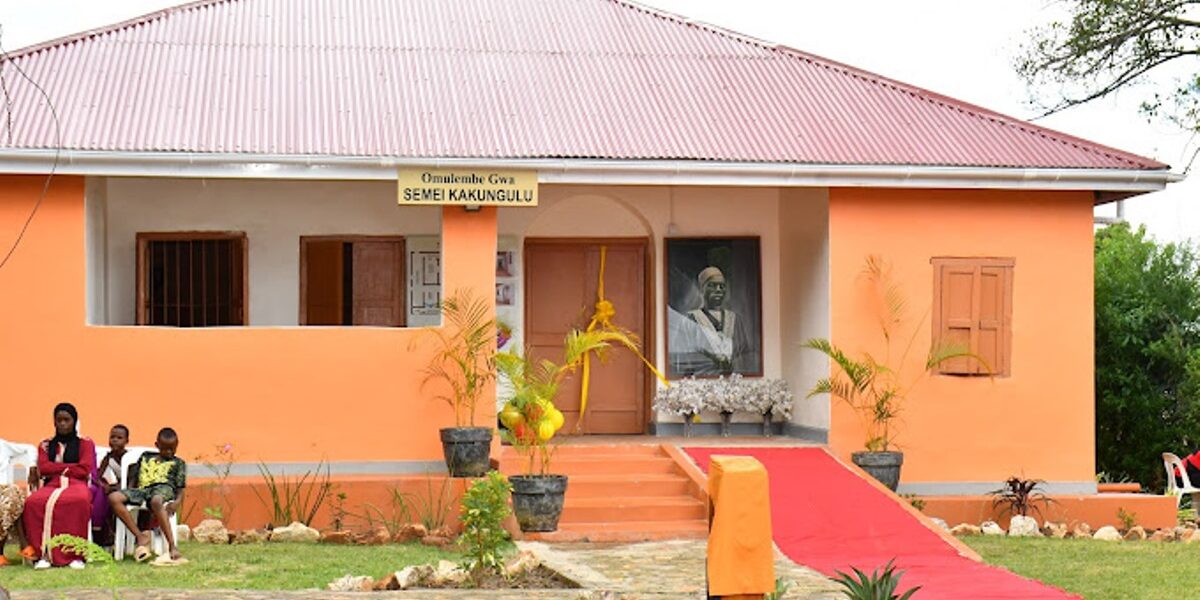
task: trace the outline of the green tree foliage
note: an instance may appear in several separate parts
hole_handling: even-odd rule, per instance
[[[1125,476],[1158,489],[1164,484],[1161,452],[1185,453],[1200,449],[1200,260],[1190,245],[1156,244],[1141,227],[1135,232],[1126,225],[1113,225],[1097,233],[1095,243],[1095,371],[1097,468],[1112,475]]]
[[[1016,62],[1017,71],[1031,86],[1049,93],[1053,100],[1038,102],[1049,114],[1111,94],[1165,65],[1200,55],[1200,2],[1175,0],[1066,0],[1068,17],[1034,30]],[[1200,82],[1193,67],[1169,92],[1158,92],[1142,103],[1143,111],[1150,115],[1162,115],[1186,128],[1200,131]]]
[[[476,578],[485,570],[500,574],[503,567],[501,550],[510,537],[501,524],[510,513],[508,502],[512,487],[506,478],[498,471],[489,471],[485,477],[476,481],[468,488],[462,500],[462,519],[463,530],[460,540],[464,547],[465,562],[464,567]]]

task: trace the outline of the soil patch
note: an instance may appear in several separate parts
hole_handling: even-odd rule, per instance
[[[533,569],[525,571],[510,579],[506,579],[496,573],[488,573],[481,576],[479,581],[467,581],[460,584],[449,584],[441,586],[428,586],[432,588],[453,589],[577,589],[581,587],[555,571],[543,566],[539,566]]]

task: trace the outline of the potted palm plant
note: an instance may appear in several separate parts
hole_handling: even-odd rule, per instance
[[[810,339],[803,345],[824,354],[832,361],[835,371],[831,376],[819,380],[808,393],[808,397],[827,394],[848,404],[862,419],[866,433],[865,450],[852,453],[852,462],[895,492],[898,486],[904,454],[895,447],[896,430],[895,422],[910,391],[920,379],[946,361],[964,357],[980,361],[990,373],[984,362],[962,345],[937,342],[930,345],[919,372],[906,381],[901,370],[922,328],[919,322],[899,355],[892,355],[892,344],[905,321],[906,303],[900,288],[891,278],[889,266],[879,257],[872,255],[867,257],[863,275],[870,285],[883,339],[883,354],[879,357],[866,351],[854,356],[825,338]]]
[[[431,330],[439,345],[426,369],[422,386],[440,382],[443,392],[435,397],[448,403],[455,415],[455,426],[439,429],[447,468],[452,477],[481,477],[487,472],[490,462],[490,449],[494,431],[493,427],[477,427],[475,423],[476,405],[495,377],[497,330],[490,306],[481,297],[469,292],[459,291],[441,303],[443,319],[442,327]]]
[[[510,394],[499,415],[503,427],[502,435],[523,458],[525,474],[510,477],[514,513],[523,532],[547,532],[556,530],[562,511],[568,481],[566,476],[550,472],[554,448],[551,443],[564,423],[564,416],[554,403],[560,386],[567,377],[581,366],[586,356],[595,352],[602,360],[613,343],[636,348],[636,341],[629,333],[608,329],[590,331],[573,330],[566,336],[562,362],[535,359],[527,353],[519,353],[514,350],[498,354],[496,360],[498,370],[508,381]]]

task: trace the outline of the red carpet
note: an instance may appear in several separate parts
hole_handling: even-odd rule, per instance
[[[1056,599],[1079,598],[1052,587],[960,556],[955,548],[912,516],[905,509],[819,448],[691,448],[685,450],[706,472],[712,455],[747,455],[755,457],[768,469],[773,533],[776,544],[791,560],[832,576],[836,570],[848,571],[852,565],[869,573],[893,558],[903,571],[902,590],[921,585],[913,600],[1014,599]]]

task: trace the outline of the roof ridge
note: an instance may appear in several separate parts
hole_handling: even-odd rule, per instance
[[[161,19],[174,14],[210,5],[241,1],[242,0],[192,0],[192,1],[161,9],[115,23],[66,35],[36,43],[6,53],[9,61],[51,48],[81,41]]]
[[[1057,142],[1136,165],[1142,162],[1154,163],[1165,169],[1170,169],[1169,165],[1160,161],[1043,126],[918,86],[806,51],[766,40],[654,7],[648,6],[634,0],[607,0],[613,3],[646,13],[687,26],[695,27],[739,42],[758,46],[769,51],[791,55],[823,67],[837,70],[846,75],[912,95],[916,98],[954,110],[959,110],[973,117],[1011,125],[1033,135],[1039,135]]]

